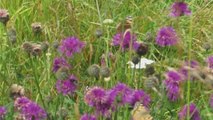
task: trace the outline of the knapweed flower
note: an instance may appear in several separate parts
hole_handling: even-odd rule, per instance
[[[147,109],[148,108],[151,101],[151,99],[149,95],[147,94],[142,90],[135,90],[133,94],[132,93],[133,99],[132,97],[131,105],[134,107],[137,102],[141,103],[142,105],[143,103],[143,107],[144,105]]]
[[[0,22],[1,22],[6,25],[6,24],[9,20],[10,19],[9,16],[8,10],[4,9],[0,9]]]
[[[7,112],[6,108],[2,106],[0,106],[0,120],[2,120],[6,114]]]
[[[171,9],[170,16],[175,17],[179,17],[185,15],[191,15],[191,12],[189,8],[188,7],[187,3],[183,2],[174,2],[172,6],[171,5]]]
[[[113,101],[112,96],[109,95],[107,91],[102,88],[98,87],[94,87],[88,90],[84,97],[84,99],[85,103],[90,106],[94,108],[95,108],[95,112],[97,116],[102,115],[105,117],[110,117],[112,109],[112,104],[114,100]]]
[[[33,102],[30,102],[26,107],[22,108],[21,113],[24,117],[26,120],[33,120],[31,119],[36,120],[43,120],[47,118],[47,115],[44,109],[43,110],[40,106]]]
[[[54,73],[58,71],[60,68],[65,67],[70,68],[70,66],[66,60],[66,59],[62,57],[57,57],[59,58],[55,58],[53,62],[53,69],[52,69]]]
[[[115,35],[114,36],[112,41],[112,45],[115,46],[120,46],[122,49],[123,50],[127,49],[131,47],[135,47],[133,46],[137,39],[136,35],[132,33],[130,33],[132,32],[128,30],[126,31],[124,32],[126,33],[118,33]]]
[[[44,109],[39,106],[39,105],[25,97],[20,97],[16,99],[14,103],[14,107],[18,110],[22,117],[26,119],[27,120],[33,120],[31,119],[37,120],[41,120],[46,119],[47,115]]]
[[[182,80],[182,78],[180,74],[178,72],[174,71],[169,71],[166,73],[166,77],[167,77],[165,81],[164,82],[164,83],[166,86],[167,95],[169,99],[169,100],[174,101],[175,101],[179,98],[180,94],[180,90],[179,86],[180,87],[179,85]]]
[[[209,103],[211,108],[213,109],[213,93],[210,98],[210,99]]]
[[[85,114],[81,116],[80,120],[96,120],[96,117],[93,115]]]
[[[157,44],[162,47],[168,46],[172,46],[176,44],[177,44],[178,40],[179,39],[175,30],[171,27],[163,27],[158,31],[156,39],[156,44]]]
[[[65,39],[64,39],[59,47],[59,51],[63,54],[64,54],[68,57],[72,57],[74,53],[78,53],[82,51],[81,50],[83,47],[84,49],[85,43],[80,41],[78,38],[74,37],[69,37]]]
[[[212,69],[213,69],[213,56],[209,56],[207,59],[208,67]]]
[[[179,120],[186,120],[187,118],[188,109],[189,107],[189,116],[188,116],[190,119],[191,120],[201,120],[200,115],[198,109],[197,109],[195,104],[193,103],[192,102],[189,106],[187,105],[184,106],[180,111],[178,115],[179,116]]]
[[[133,99],[132,93],[133,95],[133,90],[126,85],[127,84],[122,83],[118,83],[116,86],[111,89],[111,97],[116,97],[113,99],[117,100],[115,102],[119,104],[117,105],[123,106],[121,105],[130,104],[132,101],[132,97]]]
[[[58,93],[62,93],[64,95],[71,95],[76,91],[77,87],[77,78],[73,75],[72,75],[66,80],[58,80],[56,83],[56,88],[58,92]]]

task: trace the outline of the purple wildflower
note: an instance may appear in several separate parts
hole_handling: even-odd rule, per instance
[[[81,116],[80,120],[96,120],[96,117],[94,115],[84,114],[85,115]]]
[[[170,15],[170,16],[175,17],[179,17],[185,15],[191,15],[191,12],[188,7],[187,3],[183,2],[174,2],[171,8],[172,9]]]
[[[6,25],[6,24],[9,20],[10,19],[9,16],[8,10],[4,9],[0,9],[0,22],[1,22]]]
[[[210,102],[210,106],[213,110],[213,93],[210,98],[209,104]]]
[[[187,119],[187,115],[188,109],[189,107],[189,116],[190,120],[201,120],[200,115],[198,109],[197,109],[195,104],[191,103],[190,106],[186,105],[181,109],[178,115],[179,116],[179,120],[183,120]]]
[[[56,88],[58,92],[58,93],[62,93],[64,95],[72,95],[75,91],[77,89],[77,85],[76,84],[77,80],[75,76],[73,75],[72,75],[66,80],[58,80],[56,83]]]
[[[31,119],[38,120],[46,119],[47,115],[44,109],[42,108],[38,105],[32,101],[25,97],[19,97],[21,98],[17,98],[14,103],[15,108],[20,112],[21,116],[27,120],[33,120]]]
[[[74,53],[78,53],[82,51],[81,50],[85,45],[85,43],[80,41],[80,40],[75,37],[69,37],[63,40],[61,45],[59,47],[59,51],[64,54],[68,57],[72,57]]]
[[[164,27],[162,28],[158,31],[158,33],[156,38],[156,42],[159,46],[163,47],[168,46],[172,46],[176,44],[177,44],[178,40],[178,37],[175,30],[171,27]]]
[[[15,108],[19,110],[27,106],[27,104],[31,102],[27,97],[20,97],[16,99],[14,103]]]
[[[147,94],[142,90],[135,90],[133,94],[133,97],[131,105],[134,106],[135,106],[135,103],[139,102],[144,105],[144,106],[148,108],[151,101],[150,96]]]
[[[47,116],[47,115],[44,109],[43,110],[40,106],[33,102],[30,102],[28,105],[21,110],[21,114],[23,115],[26,120],[33,120],[31,119],[36,120],[41,120],[46,118]]]
[[[53,72],[57,72],[59,68],[60,69],[62,67],[66,67],[70,68],[70,66],[66,60],[67,59],[65,59],[61,57],[62,58],[55,58],[53,64]]]
[[[167,77],[167,78],[164,82],[164,83],[166,86],[167,95],[169,99],[169,100],[174,101],[175,101],[179,98],[180,92],[180,90],[179,85],[182,80],[181,76],[178,72],[174,71],[169,71],[169,73],[168,71],[166,75]]]
[[[120,46],[122,49],[123,50],[127,49],[131,47],[133,47],[133,45],[136,41],[137,39],[136,35],[131,33],[130,31],[126,31],[123,35],[123,33],[118,33],[115,35],[114,35],[112,43],[113,46]]]
[[[128,104],[132,102],[133,97],[132,95],[134,91],[126,85],[122,83],[118,83],[114,88],[113,87],[111,91],[112,93],[111,92],[112,96],[114,93],[114,97],[116,98],[113,98],[117,101],[115,102],[118,103],[118,105],[123,105]]]
[[[208,67],[212,69],[213,69],[213,56],[209,56],[207,59]]]
[[[2,106],[0,106],[0,120],[3,119],[7,112],[6,108]]]

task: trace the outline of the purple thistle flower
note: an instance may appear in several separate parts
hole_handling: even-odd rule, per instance
[[[0,22],[1,22],[6,25],[6,24],[9,20],[10,19],[9,15],[8,10],[4,9],[0,9]]]
[[[85,103],[89,105],[90,106],[94,107],[98,105],[100,103],[104,101],[105,101],[106,91],[102,88],[98,87],[94,87],[90,89],[89,88],[89,92],[88,90],[86,94],[84,97],[84,99]]]
[[[113,36],[112,45],[115,46],[119,46],[123,49],[121,50],[129,49],[127,48],[133,47],[134,43],[138,40],[137,39],[136,35],[131,33],[130,31],[126,31],[123,35],[123,33],[117,33],[117,34]]]
[[[80,120],[96,120],[96,117],[94,115],[84,114],[85,115],[81,116]]]
[[[18,109],[19,110],[27,106],[27,104],[31,102],[27,97],[20,97],[16,99],[14,103],[14,107]]]
[[[118,83],[114,88],[113,87],[111,91],[112,93],[110,94],[114,94],[115,99],[114,97],[115,101],[116,99],[116,103],[118,103],[118,105],[123,105],[128,104],[132,102],[133,97],[132,95],[134,91],[126,85],[122,83]]]
[[[148,108],[151,101],[151,99],[149,95],[147,94],[142,90],[135,90],[133,94],[133,98],[131,104],[133,106],[135,106],[135,103],[139,102],[144,105],[144,106]]]
[[[156,39],[156,44],[157,44],[162,47],[168,46],[172,46],[176,44],[177,44],[178,40],[178,37],[175,30],[171,27],[164,27],[162,28],[158,31],[158,33]]]
[[[57,72],[59,68],[60,69],[62,67],[66,67],[70,68],[70,66],[66,60],[67,59],[65,59],[61,57],[62,58],[55,58],[53,64],[53,70],[52,68],[53,72]]]
[[[213,93],[210,98],[209,104],[210,102],[210,106],[213,110]]]
[[[44,109],[42,108],[38,105],[32,101],[25,97],[20,97],[16,99],[14,103],[14,107],[20,112],[21,116],[27,120],[39,120],[46,119],[47,115]]]
[[[63,40],[61,45],[59,47],[59,51],[63,54],[64,54],[68,57],[72,57],[74,53],[78,53],[82,51],[80,50],[85,47],[85,43],[80,41],[80,40],[75,37],[69,37]]]
[[[179,120],[183,120],[187,119],[187,115],[188,109],[189,107],[189,116],[190,120],[201,120],[200,115],[198,109],[197,109],[195,104],[193,103],[191,103],[190,106],[186,105],[181,109],[178,115],[179,116]]]
[[[181,76],[178,72],[174,71],[168,71],[166,75],[167,77],[166,81],[165,79],[164,82],[165,86],[166,84],[167,97],[168,95],[169,100],[174,101],[175,101],[179,98],[180,92],[179,84],[182,80]]]
[[[208,65],[209,68],[213,69],[213,56],[209,56],[206,61],[207,61]]]
[[[72,95],[75,91],[77,88],[77,83],[76,85],[77,80],[75,76],[73,75],[72,75],[66,80],[58,80],[56,83],[56,88],[58,92],[58,93],[62,93],[64,95]]]
[[[111,113],[112,109],[113,111],[112,105],[113,101],[114,101],[104,89],[99,87],[94,87],[92,88],[88,91],[84,97],[84,99],[85,103],[89,105],[90,106],[95,108],[95,112],[97,116],[102,115],[105,117],[110,117]]]
[[[26,120],[39,120],[46,119],[47,115],[44,109],[43,110],[40,106],[33,102],[30,102],[26,107],[22,108],[21,113],[24,117]]]
[[[3,119],[7,112],[6,108],[2,106],[0,106],[0,120]]]
[[[170,16],[175,17],[179,17],[185,15],[191,15],[191,12],[188,7],[187,3],[183,2],[174,2],[171,8]]]

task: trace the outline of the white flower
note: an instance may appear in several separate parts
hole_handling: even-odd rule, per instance
[[[141,69],[145,69],[147,65],[154,63],[155,61],[145,58],[141,58],[141,59],[139,63],[135,65],[132,61],[128,61],[127,63],[129,66],[129,68]]]

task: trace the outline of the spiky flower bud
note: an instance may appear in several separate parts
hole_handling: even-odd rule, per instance
[[[7,33],[9,40],[13,45],[16,41],[16,30],[12,28],[13,29],[9,29],[9,31]]]
[[[15,84],[11,84],[13,85],[10,87],[10,96],[14,99],[15,99],[19,97],[24,96],[25,92],[23,87],[19,85]]]
[[[96,64],[94,64],[90,66],[87,70],[87,71],[90,76],[98,78],[99,76],[100,71],[100,67]]]
[[[148,76],[153,75],[155,73],[155,69],[153,65],[151,64],[149,65],[147,65],[145,71],[145,75]]]
[[[47,51],[49,47],[49,43],[46,41],[44,42],[42,42],[41,45],[41,50],[45,52],[46,51]]]
[[[41,45],[37,44],[33,44],[32,48],[33,47],[31,54],[34,56],[38,56],[41,55],[42,52]]]
[[[110,75],[110,69],[107,67],[101,67],[100,70],[100,75],[104,78],[108,78]]]
[[[99,38],[103,35],[103,31],[100,29],[98,29],[95,31],[95,35]]]
[[[42,30],[42,26],[40,22],[36,22],[31,24],[32,30],[34,33],[40,33]]]
[[[5,25],[6,25],[10,18],[9,15],[8,10],[4,9],[0,9],[0,22],[4,24]]]
[[[53,48],[57,49],[59,47],[60,43],[58,41],[54,41],[52,44]]]
[[[24,42],[22,45],[22,47],[26,53],[30,54],[33,50],[33,46],[32,43],[28,42]]]
[[[132,59],[132,61],[135,65],[139,63],[140,62],[140,58],[137,56],[133,56]]]

